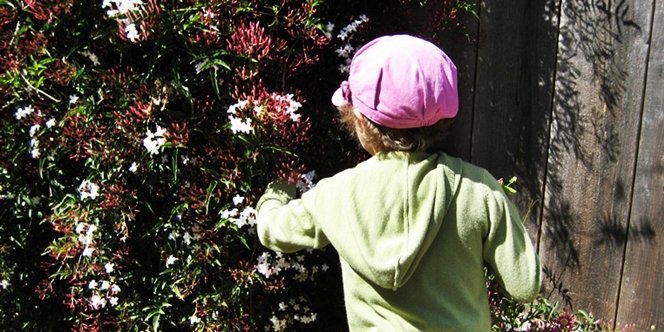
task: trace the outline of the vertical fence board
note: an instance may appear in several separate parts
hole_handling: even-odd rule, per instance
[[[536,240],[539,229],[537,218],[541,200],[548,138],[557,35],[557,0],[517,1],[482,1],[478,57],[472,149],[472,161],[488,169],[494,176],[507,178],[517,175],[519,192],[515,199],[520,209],[525,213],[529,207],[533,207],[525,221],[531,235]]]
[[[476,17],[468,13],[460,19],[461,25],[465,27],[468,36],[460,36],[457,31],[445,32],[436,36],[436,40],[455,63],[458,71],[459,105],[459,112],[454,122],[444,150],[450,154],[468,161],[470,158],[470,149],[473,112],[473,99],[475,88],[476,65],[478,36],[478,27],[479,23]],[[479,10],[479,0],[472,0],[466,2],[473,7],[476,14]]]
[[[617,327],[621,328],[627,324],[634,324],[635,331],[664,331],[664,252],[662,248],[664,241],[664,150],[664,52],[664,7],[661,1],[655,1],[654,19],[651,38],[642,123],[630,223],[620,299],[616,322]]]
[[[549,282],[544,285],[546,291],[568,308],[588,310],[601,319],[612,320],[615,314],[629,211],[644,79],[651,5],[640,0],[606,1],[566,1],[562,2],[559,44],[549,155],[547,166],[545,200],[540,247],[541,258],[549,269]]]

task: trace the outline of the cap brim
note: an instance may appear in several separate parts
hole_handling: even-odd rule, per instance
[[[338,88],[334,93],[332,97],[331,101],[334,106],[340,107],[349,104],[344,97],[343,94],[342,88]]]

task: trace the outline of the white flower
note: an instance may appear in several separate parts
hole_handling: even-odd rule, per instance
[[[369,21],[369,18],[364,14],[359,16],[358,20],[355,20],[341,30],[337,36],[342,42],[346,42],[347,43],[335,50],[338,55],[342,58],[346,60],[344,64],[339,65],[339,71],[343,73],[348,73],[350,65],[351,60],[351,56],[354,50],[354,48],[345,40],[350,40],[353,33],[357,31],[358,27],[362,24]]]
[[[46,125],[47,128],[49,128],[53,127],[56,123],[55,119],[52,118],[48,120],[45,125]]]
[[[238,215],[239,211],[237,208],[234,208],[230,210],[224,210],[220,212],[220,214],[221,218],[226,219],[230,219]]]
[[[252,123],[251,119],[245,119],[237,118],[232,115],[229,115],[228,119],[229,118],[231,126],[231,130],[235,135],[239,132],[245,133],[249,134],[250,133],[254,130],[251,124]]]
[[[108,300],[111,306],[116,306],[118,302],[118,298],[116,297],[108,297]]]
[[[83,250],[82,255],[82,256],[87,257],[91,257],[94,252],[94,249],[89,247],[87,247]]]
[[[270,319],[274,331],[284,331],[286,327],[287,321],[288,320],[282,320],[275,316],[272,316]]]
[[[4,279],[3,278],[0,282],[0,286],[2,289],[6,289],[8,288],[10,284],[8,280]]]
[[[15,117],[18,121],[19,120],[33,113],[34,111],[33,107],[29,105],[26,107],[22,108],[18,108],[15,114]]]
[[[166,267],[169,267],[175,263],[175,262],[179,259],[171,255],[166,259]]]
[[[236,208],[229,210],[222,211],[220,214],[222,218],[227,219],[237,226],[239,229],[247,225],[252,226],[256,225],[256,216],[255,218],[256,210],[252,207],[246,207],[243,211],[239,212]]]
[[[96,184],[91,182],[87,180],[83,180],[78,189],[80,196],[81,200],[90,199],[94,200],[95,199],[99,196],[99,188]]]
[[[104,267],[106,272],[109,273],[113,272],[114,268],[114,264],[112,263],[106,263]]]
[[[265,263],[267,262],[269,258],[269,254],[266,252],[264,252],[257,258],[257,262],[260,263]]]
[[[123,14],[127,13],[134,10],[140,9],[140,8],[143,4],[144,3],[140,0],[115,0],[119,12]]]
[[[69,104],[76,104],[79,99],[80,98],[76,95],[70,95],[69,98]]]
[[[201,321],[199,317],[196,316],[196,314],[194,314],[188,319],[190,320],[190,324],[193,325],[197,324]]]
[[[143,144],[150,154],[154,155],[159,153],[161,147],[166,143],[166,139],[163,137],[166,132],[166,130],[157,125],[155,132],[148,131],[146,134],[146,138],[143,140]]]
[[[304,324],[308,324],[311,323],[317,319],[317,314],[312,312],[310,316],[304,316],[300,317],[300,322]]]
[[[34,137],[37,132],[40,128],[41,126],[38,124],[34,124],[34,125],[30,127],[29,132],[31,137]]]
[[[96,289],[96,288],[98,284],[96,280],[91,280],[88,285],[88,288],[91,289]]]
[[[90,224],[88,227],[86,234],[88,236],[92,236],[93,233],[98,229],[96,225]]]
[[[103,281],[102,282],[102,283],[100,287],[100,290],[106,290],[110,288],[110,282],[106,280],[105,280]]]
[[[260,273],[267,278],[269,278],[274,275],[278,275],[281,271],[286,261],[280,262],[278,261],[277,265],[272,265],[269,260],[270,256],[267,252],[263,252],[257,259],[257,263],[254,268],[256,272]],[[277,253],[277,254],[279,258],[279,253]],[[283,260],[283,256],[281,256]]]
[[[100,64],[98,57],[94,54],[88,51],[84,51],[79,54],[86,56],[95,66],[99,66]]]
[[[92,242],[92,234],[80,234],[78,238],[81,243],[85,246],[88,247]]]
[[[39,151],[38,147],[34,147],[31,151],[30,153],[32,158],[34,158],[36,159],[40,157],[40,149]]]
[[[260,263],[255,266],[256,273],[257,272],[261,274],[267,278],[268,278],[275,273],[268,263]]]
[[[79,234],[83,233],[83,232],[87,226],[87,224],[85,223],[78,223],[75,229],[75,232]]]
[[[110,291],[112,294],[116,294],[120,292],[121,290],[121,289],[118,285],[114,284],[112,286],[111,284]]]
[[[125,31],[127,39],[132,42],[136,42],[138,41],[140,36],[138,32],[134,23],[130,23],[125,26]]]
[[[184,232],[186,233],[183,236],[183,240],[186,245],[192,244],[191,243],[192,238],[191,236],[188,232]]]
[[[254,130],[251,124],[252,123],[251,119],[245,119],[238,117],[238,110],[246,108],[250,101],[246,100],[240,100],[235,104],[231,105],[227,110],[229,120],[231,125],[230,129],[235,135],[239,132],[246,133],[250,133]]]
[[[244,201],[244,197],[243,197],[238,194],[237,194],[231,199],[233,200],[233,204],[237,206],[238,205],[239,205]]]
[[[130,172],[135,173],[137,170],[138,166],[136,162],[133,162],[128,169]]]
[[[83,252],[83,256],[89,256],[93,253],[93,249],[89,248],[89,245],[92,244],[94,232],[98,227],[94,225],[90,225],[83,223],[77,224],[76,230],[79,235],[79,240],[85,247]],[[87,231],[83,235],[83,228],[87,225]]]
[[[290,117],[291,121],[296,122],[300,120],[301,115],[295,113],[300,107],[301,109],[302,104],[294,99],[293,98],[293,94],[280,95],[274,94],[273,96],[275,100],[282,102],[287,102],[288,106],[286,107],[285,111]]]
[[[324,33],[327,39],[331,40],[333,35],[332,36],[333,29],[334,31],[335,24],[331,22],[328,22],[325,28],[325,32]]]
[[[260,116],[262,113],[264,109],[265,108],[261,105],[258,105],[253,108],[254,113],[256,116]]]
[[[246,224],[250,224],[251,225],[255,224],[255,219],[256,211],[253,207],[249,206],[244,209],[240,214],[240,219],[242,219]]]
[[[124,15],[131,11],[138,10],[144,3],[140,0],[104,0],[102,3],[102,8],[111,8],[107,12],[108,17],[114,17],[120,15]]]
[[[334,30],[335,24],[331,22],[328,22],[326,25],[326,31],[331,32]]]
[[[316,175],[315,169],[311,171],[304,174],[299,177],[296,185],[298,190],[302,193],[303,193],[313,188],[314,186],[313,180],[315,179]]]
[[[99,295],[95,294],[90,299],[90,306],[94,309],[96,310],[105,307],[106,303],[106,301],[105,299],[100,297]]]
[[[237,103],[230,106],[229,107],[227,111],[228,114],[237,115],[237,110],[243,109],[248,105],[249,101],[247,100],[241,100],[237,102]]]

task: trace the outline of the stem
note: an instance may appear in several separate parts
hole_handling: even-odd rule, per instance
[[[27,85],[38,93],[43,95],[55,102],[60,102],[60,100],[55,98],[54,97],[39,89],[32,85],[23,74],[20,74],[21,77]]]

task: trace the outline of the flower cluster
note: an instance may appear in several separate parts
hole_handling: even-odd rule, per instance
[[[302,174],[301,174],[296,183],[297,188],[300,193],[303,193],[313,188],[315,185],[314,181],[316,177],[316,173],[315,170],[313,170],[306,173]]]
[[[306,259],[304,255],[296,255],[294,258],[290,256],[285,256],[278,252],[271,254],[268,252],[264,252],[257,258],[256,271],[267,278],[278,276],[283,271],[290,270],[294,272],[293,278],[295,281],[302,282],[309,280],[314,281],[316,274],[320,271],[326,272],[330,267],[326,264],[322,264],[320,267],[312,266],[310,271],[302,262]]]
[[[94,248],[92,247],[93,243],[93,237],[94,233],[97,229],[97,226],[92,224],[88,224],[81,222],[76,227],[76,234],[78,234],[78,238],[81,245],[83,245],[83,249],[80,256],[87,257],[91,257],[94,252]]]
[[[311,311],[309,307],[306,303],[306,299],[303,297],[296,299],[291,299],[286,303],[281,301],[278,305],[279,309],[270,317],[271,327],[271,331],[287,331],[289,326],[291,326],[295,323],[299,323],[303,325],[307,325],[316,321],[317,317],[316,313]]]
[[[223,220],[228,220],[239,229],[243,229],[247,225],[249,233],[253,234],[255,233],[256,219],[255,215],[257,211],[251,206],[245,206],[241,211],[238,209],[244,202],[245,198],[239,195],[236,195],[232,198],[234,207],[231,209],[226,209],[220,212],[220,215]]]
[[[320,265],[315,257],[285,270],[278,281],[257,272],[255,253],[265,251],[255,237],[255,202],[267,183],[273,179],[278,164],[315,169],[317,158],[310,157],[311,117],[318,111],[305,101],[315,93],[300,90],[294,82],[316,76],[312,69],[323,54],[331,53],[316,1],[222,2],[199,0],[167,3],[152,0],[50,1],[18,3],[12,0],[0,4],[0,98],[5,111],[0,115],[0,216],[7,222],[0,225],[0,330],[33,329],[67,322],[63,329],[94,331],[100,330],[155,329],[161,326],[207,330],[243,330],[273,326],[272,317],[295,315],[283,326],[288,329],[299,324],[325,324],[324,313],[305,306],[309,295],[292,289],[291,284],[310,284],[317,274],[310,267]],[[47,305],[51,314],[38,317],[29,309]],[[279,303],[285,295],[299,300],[285,310]],[[301,185],[311,188],[314,179],[310,177]]]
[[[325,262],[319,266],[308,263],[304,254],[292,255],[286,255],[278,253],[263,252],[257,259],[255,267],[255,271],[269,280],[278,279],[286,274],[288,275],[288,279],[301,283],[312,282],[316,280],[319,273],[327,272],[330,268]],[[270,318],[270,322],[272,323],[271,330],[276,331],[284,331],[294,324],[307,325],[317,321],[318,314],[312,310],[308,304],[309,300],[303,296],[295,297],[278,303],[278,310],[274,310]]]
[[[344,61],[339,67],[339,71],[342,73],[349,73],[350,65],[355,49],[351,44],[351,42],[353,35],[358,29],[361,25],[369,21],[369,18],[365,15],[360,15],[359,18],[353,21],[343,28],[342,28],[337,37],[343,44],[335,50],[338,56]]]
[[[238,112],[245,108],[249,102],[246,100],[242,100],[230,106],[227,111],[230,125],[230,129],[234,134],[241,133],[249,134],[249,133],[253,132],[252,121],[250,118],[244,118],[239,117]],[[254,108],[254,112],[259,113],[261,109],[259,106],[258,108]]]
[[[92,279],[88,284],[88,288],[91,293],[89,300],[89,306],[94,310],[99,310],[105,307],[107,304],[113,307],[118,305],[118,296],[121,290],[118,285],[108,280],[102,280],[100,284],[96,279]],[[103,266],[106,274],[110,276],[113,271],[114,267],[113,263],[108,263]]]
[[[157,155],[166,142],[164,135],[166,134],[166,130],[158,125],[153,133],[148,130],[144,139],[143,140],[143,145],[146,149],[151,155]]]
[[[106,15],[110,18],[116,19],[119,29],[119,36],[124,39],[134,43],[147,39],[149,35],[149,30],[151,26],[149,17],[159,13],[160,8],[153,0],[146,4],[141,0],[103,0],[101,7],[106,10]]]
[[[15,114],[15,118],[18,120],[20,120],[30,115],[34,112],[34,108],[30,105],[27,106],[18,108]]]

